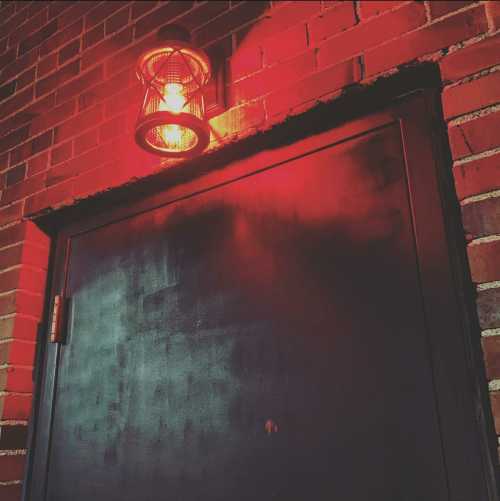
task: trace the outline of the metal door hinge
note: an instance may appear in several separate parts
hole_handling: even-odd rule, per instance
[[[50,328],[50,342],[55,343],[63,343],[64,341],[65,319],[67,307],[68,298],[66,298],[61,295],[55,295],[53,300],[53,304]]]

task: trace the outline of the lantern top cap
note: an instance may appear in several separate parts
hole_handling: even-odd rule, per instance
[[[189,44],[192,42],[190,33],[187,29],[182,26],[173,24],[169,24],[159,29],[157,35],[158,40],[163,41],[178,41],[183,42]]]

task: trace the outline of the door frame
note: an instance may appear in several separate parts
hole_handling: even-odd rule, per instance
[[[69,216],[58,214],[49,293],[50,305],[55,295],[65,291],[72,236],[178,201],[278,166],[291,160],[343,142],[375,129],[398,122],[404,147],[406,171],[421,284],[426,293],[423,299],[428,331],[428,339],[437,399],[436,406],[440,418],[447,426],[440,426],[451,500],[498,501],[497,482],[498,471],[494,429],[480,344],[479,324],[475,315],[473,287],[468,269],[458,203],[454,194],[449,155],[442,118],[439,113],[440,99],[436,92],[416,91],[392,101],[383,109],[349,121],[322,121],[319,133],[300,138],[303,132],[288,134],[295,123],[285,123],[256,138],[256,144],[268,149],[250,149],[227,159],[220,152],[207,159],[203,169],[204,157],[168,170],[153,178],[146,195],[140,193],[142,187],[131,189],[132,201],[128,203],[111,195],[91,216],[75,219],[75,213],[69,212]],[[30,426],[32,436],[23,497],[24,501],[43,501],[45,497],[52,420],[60,345],[49,343],[46,333],[43,340],[34,411]],[[439,274],[431,264],[432,259],[440,263]],[[48,325],[49,311],[47,307],[44,324]],[[472,490],[471,474],[477,488]],[[48,220],[40,220],[42,228]]]

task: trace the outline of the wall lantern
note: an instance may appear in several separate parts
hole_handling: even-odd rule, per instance
[[[209,143],[210,133],[205,117],[205,107],[203,90],[210,78],[211,68],[208,56],[201,50],[192,46],[189,32],[178,26],[168,25],[158,32],[159,44],[143,53],[138,60],[137,75],[145,89],[143,102],[136,125],[135,137],[138,145],[148,151],[158,155],[175,158],[184,157],[192,157],[201,153]]]

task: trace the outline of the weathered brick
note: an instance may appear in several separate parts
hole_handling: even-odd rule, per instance
[[[39,269],[22,267],[16,267],[0,273],[0,292],[5,292],[17,289],[21,289],[40,294],[44,292],[46,275],[44,271]]]
[[[43,10],[36,15],[28,19],[22,24],[16,26],[16,29],[11,32],[9,39],[9,46],[14,46],[23,40],[23,38],[37,30],[42,27],[47,20],[47,11]]]
[[[383,71],[411,61],[426,54],[432,53],[485,32],[488,28],[484,7],[481,6],[453,16],[432,25],[393,41],[366,53],[365,58],[366,71],[367,75],[373,75]]]
[[[81,34],[83,27],[83,21],[72,19],[68,21],[68,27],[57,32],[43,43],[40,47],[40,56],[44,56],[73,40]],[[77,2],[82,4],[89,3],[87,2]],[[60,26],[66,26],[66,24],[60,24]]]
[[[184,1],[182,2],[171,2],[161,5],[162,6],[140,19],[135,26],[135,38],[139,38],[161,26],[167,24],[175,18],[188,10],[192,7],[193,3],[192,1]]]
[[[363,19],[378,15],[388,10],[393,9],[404,3],[404,1],[388,0],[383,1],[375,0],[361,0],[359,3],[361,16]]]
[[[82,110],[98,103],[122,91],[127,91],[130,79],[130,70],[126,70],[107,80],[84,91],[79,97],[79,109]]]
[[[62,122],[72,116],[76,109],[76,100],[68,101],[58,106],[54,106],[49,109],[47,113],[41,113],[35,118],[33,120],[31,124],[31,131],[32,135],[37,134],[50,128],[57,124]]]
[[[269,95],[266,99],[266,106],[269,116],[289,111],[294,107],[312,100],[317,100],[323,96],[331,93],[338,89],[356,82],[361,78],[360,67],[358,60],[354,59],[311,75],[302,80],[293,84],[289,87],[275,92]]]
[[[0,396],[0,416],[5,420],[26,420],[30,416],[32,399],[30,395],[12,395],[7,394],[7,395]],[[4,499],[0,493],[0,499],[5,500]],[[19,497],[15,499],[18,501]]]
[[[67,0],[55,0],[50,2],[49,6],[48,17],[49,20],[57,16],[63,12],[65,10],[69,8],[73,5],[73,3]]]
[[[96,5],[93,9],[89,11],[85,18],[85,25],[86,29],[90,28],[94,26],[110,16],[119,9],[125,6],[129,2],[119,1],[114,1],[112,2],[101,2]]]
[[[497,131],[500,126],[500,113],[496,112],[450,127],[448,130],[449,139],[453,158],[456,159],[479,153],[500,146],[500,138]]]
[[[5,229],[0,229],[0,248],[20,242],[25,239],[26,229],[26,223],[19,223],[9,227]]]
[[[500,154],[496,154],[491,156],[462,164],[454,167],[453,171],[455,182],[456,191],[460,200],[467,197],[494,190],[500,189]]]
[[[153,9],[158,3],[157,1],[152,1],[144,0],[142,1],[137,1],[133,3],[132,10],[132,19],[134,19],[143,15]]]
[[[79,54],[80,50],[80,41],[81,40],[77,39],[67,44],[59,50],[58,55],[58,64],[60,65],[65,63],[65,62]]]
[[[125,116],[121,115],[113,118],[103,123],[99,129],[99,143],[102,143],[120,135],[125,132],[126,120]]]
[[[0,138],[0,152],[6,151],[21,143],[27,139],[29,135],[30,131],[30,125],[26,125]]]
[[[500,43],[500,33],[492,37],[487,38],[479,42],[445,56],[440,62],[442,78],[446,81],[453,81],[495,65],[499,63]]]
[[[314,56],[314,52],[311,50],[281,64],[259,72],[234,84],[231,89],[232,93],[230,97],[232,103],[238,103],[258,97],[282,87],[286,86],[288,82],[292,82],[313,72],[315,63]]]
[[[35,348],[35,343],[14,339],[0,344],[0,365],[8,364],[17,365],[23,365],[28,366],[33,364]],[[0,466],[0,472],[1,470],[1,464]]]
[[[46,190],[29,197],[26,201],[24,212],[24,216],[31,216],[49,208],[54,208],[66,202],[68,203],[73,200],[74,178],[69,180],[50,187]]]
[[[353,2],[343,2],[333,8],[323,12],[318,16],[310,20],[308,24],[309,32],[309,36],[311,44],[315,45],[327,38],[337,34],[344,30],[353,26],[356,24],[356,18]]]
[[[320,67],[328,66],[350,58],[370,48],[381,44],[387,40],[401,35],[422,26],[426,21],[426,17],[424,5],[419,3],[411,3],[391,12],[386,13],[380,16],[358,25],[351,29],[331,38],[319,46],[318,63]]]
[[[262,48],[259,46],[252,46],[245,48],[238,48],[231,58],[230,63],[230,81],[235,81],[241,78],[249,75],[263,68],[263,59]]]
[[[77,156],[90,149],[98,145],[98,133],[100,129],[96,128],[85,133],[75,138],[74,142],[74,146],[75,156]]]
[[[0,498],[3,501],[18,501],[21,499],[22,491],[22,484],[9,484],[7,485],[0,485]]]
[[[19,55],[23,54],[36,47],[46,40],[57,31],[57,20],[54,20],[49,23],[39,30],[34,33],[30,36],[22,41],[19,46]]]
[[[55,165],[69,159],[72,155],[72,141],[67,141],[59,146],[52,149],[51,152],[51,165]]]
[[[80,68],[80,61],[76,59],[76,61],[69,63],[50,75],[41,80],[37,82],[36,87],[36,96],[38,97],[49,92],[54,91],[63,83],[75,76],[79,74]]]
[[[442,99],[445,118],[450,119],[500,102],[500,71],[488,75],[457,86],[446,89],[443,93]]]
[[[307,49],[307,40],[306,25],[302,24],[291,28],[284,32],[280,33],[276,36],[265,39],[262,43],[265,64],[270,65],[295,56]]]
[[[38,48],[35,48],[30,51],[18,57],[10,64],[8,66],[4,67],[1,73],[0,83],[6,82],[11,79],[18,76],[18,75],[32,66],[37,62],[38,58]]]
[[[496,336],[482,338],[483,354],[484,354],[487,376],[488,380],[500,378],[500,337]]]
[[[20,109],[32,101],[33,97],[33,86],[30,86],[22,91],[15,94],[10,98],[3,102],[0,108],[0,118],[3,118]]]
[[[106,20],[105,25],[105,32],[106,36],[115,32],[124,27],[128,23],[130,12],[130,8],[126,7],[110,17]]]
[[[13,165],[20,163],[29,157],[35,155],[40,152],[48,148],[52,144],[53,140],[53,131],[51,130],[40,135],[25,143],[19,147],[11,151],[10,160],[10,164]]]
[[[97,105],[81,113],[79,113],[71,119],[66,121],[55,128],[55,143],[58,143],[70,138],[87,129],[91,128],[101,121],[102,117],[102,106]]]
[[[0,100],[4,100],[10,96],[15,92],[16,88],[16,82],[17,81],[13,80],[12,81],[0,87]]]
[[[20,203],[13,204],[1,209],[0,210],[0,226],[15,222],[21,218],[22,213],[23,209],[22,202],[18,202]]]
[[[24,449],[26,446],[28,434],[28,429],[26,425],[1,425],[0,442],[0,450],[15,450]]]
[[[47,169],[49,161],[48,158],[48,152],[46,151],[39,155],[29,159],[27,172],[28,178],[34,175]]]
[[[52,71],[57,67],[58,59],[58,53],[53,53],[40,60],[37,66],[37,78],[41,78],[43,77]]]
[[[0,315],[7,315],[12,313],[16,313],[33,316],[33,317],[40,318],[43,308],[43,296],[38,294],[34,294],[24,291],[16,291],[1,295],[0,296]]]
[[[500,280],[500,241],[494,241],[473,245],[469,245],[467,249],[471,272],[473,281],[477,283],[486,282],[490,282]]]
[[[489,198],[462,206],[462,216],[464,228],[466,233],[469,238],[474,238],[496,234],[500,234],[500,197]]]
[[[1,200],[0,205],[8,204],[27,197],[45,188],[46,184],[45,180],[46,174],[43,172],[32,176],[21,183],[18,183],[10,187],[5,190]]]
[[[27,70],[20,74],[16,81],[17,83],[17,90],[19,90],[34,82],[36,71],[36,66],[33,66],[33,67]]]
[[[121,48],[126,46],[132,39],[132,27],[128,27],[117,33],[111,37],[104,40],[83,53],[82,60],[82,68],[87,68],[95,64],[108,56],[112,55]]]
[[[58,17],[58,21],[61,26],[65,26],[77,20],[82,22],[83,27],[83,21],[82,17],[100,3],[99,1],[92,1],[84,0],[86,1],[73,2],[71,7],[67,9]]]
[[[100,41],[104,38],[104,23],[102,23],[85,32],[83,39],[83,51],[90,47],[94,45]]]
[[[102,65],[86,72],[66,85],[59,87],[56,92],[56,103],[59,104],[81,93],[88,88],[100,82],[103,77],[103,67]]]
[[[215,135],[220,138],[228,137],[234,134],[237,134],[248,129],[257,127],[263,124],[265,120],[265,111],[263,101],[252,101],[254,102],[244,104],[236,108],[232,108],[210,120],[210,125]]]
[[[23,180],[25,176],[26,172],[26,164],[21,164],[11,169],[6,172],[6,178],[5,187],[9,187]],[[2,200],[3,202],[3,197]]]

